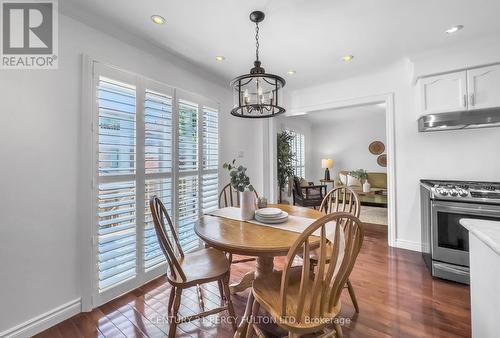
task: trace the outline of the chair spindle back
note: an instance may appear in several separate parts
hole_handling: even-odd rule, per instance
[[[219,208],[230,207],[239,207],[240,203],[240,193],[232,187],[230,183],[225,186],[224,186],[219,195],[219,200],[218,202]],[[254,190],[255,197],[258,198],[258,193]]]
[[[289,251],[286,260],[281,281],[280,297],[281,317],[285,320],[292,320],[296,322],[304,322],[308,318],[319,322],[332,319],[325,317],[325,313],[330,313],[340,300],[340,294],[352,270],[363,242],[364,232],[361,221],[356,217],[348,213],[340,212],[326,215],[317,220],[306,229],[296,241]],[[305,259],[301,271],[301,276],[296,309],[292,314],[291,307],[287,307],[287,290],[289,289],[292,264],[296,255],[300,254],[308,258],[313,243],[316,247],[318,238],[312,234],[320,229],[318,267],[313,279],[311,279],[310,260]],[[326,247],[331,243],[327,236],[327,226],[329,230],[335,227],[333,249],[329,252]]]
[[[338,212],[345,212],[353,215],[358,218],[360,214],[360,203],[359,198],[355,191],[345,186],[341,186],[333,189],[325,196],[320,207],[320,211],[323,211],[327,214]]]
[[[158,196],[155,195],[150,198],[149,202],[151,213],[153,220],[156,234],[161,248],[167,260],[170,270],[171,275],[175,280],[179,276],[183,281],[187,280],[185,274],[181,267],[175,253],[175,249],[179,253],[180,257],[185,257],[176,232],[168,212]],[[172,244],[166,230],[164,218],[166,219],[175,244],[175,248]]]

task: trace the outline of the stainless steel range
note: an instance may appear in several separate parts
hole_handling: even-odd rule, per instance
[[[500,183],[484,182],[478,182],[421,180],[421,208],[422,242],[422,254],[425,262],[433,276],[463,283],[469,284],[469,248],[468,231],[458,223],[461,218],[471,218],[500,221]]]

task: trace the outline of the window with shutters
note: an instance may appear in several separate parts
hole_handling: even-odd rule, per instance
[[[289,130],[292,136],[291,144],[292,150],[295,156],[294,161],[294,176],[305,178],[305,135],[294,131],[293,130]]]
[[[149,207],[149,198],[155,194],[161,198],[174,221],[184,252],[199,249],[201,244],[194,231],[194,227],[202,214],[217,208],[218,186],[218,112],[215,103],[195,95],[179,91],[157,82],[94,62],[94,107],[93,122],[95,169],[93,189],[95,198],[94,231],[95,272],[93,305],[97,306],[164,273],[166,268],[164,256],[157,239]]]
[[[203,145],[203,159],[202,194],[202,204],[203,212],[206,213],[214,210],[218,208],[218,171],[219,155],[218,151],[219,147],[218,118],[218,111],[207,107],[203,107],[203,119],[202,123]]]

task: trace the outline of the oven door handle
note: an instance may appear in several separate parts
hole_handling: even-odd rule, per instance
[[[433,206],[438,208],[443,211],[460,211],[469,214],[473,214],[479,212],[481,213],[486,212],[500,215],[500,208],[491,208],[491,206],[486,207],[488,208],[482,208],[484,207],[478,208],[473,206],[472,208],[470,207],[458,206],[450,205],[447,203],[443,203],[435,202],[434,201]]]

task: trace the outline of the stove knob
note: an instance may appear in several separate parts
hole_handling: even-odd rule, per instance
[[[438,189],[437,192],[441,195],[445,196],[448,195],[448,191],[445,189]]]
[[[468,195],[468,191],[464,190],[465,189],[460,189],[459,192],[458,192],[461,197],[467,197]]]
[[[456,197],[454,196],[458,196],[459,193],[458,192],[456,189],[452,189],[450,192],[450,195]]]

